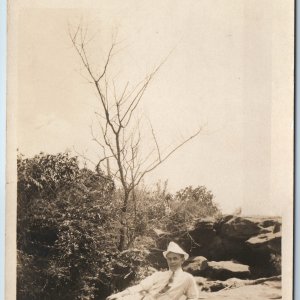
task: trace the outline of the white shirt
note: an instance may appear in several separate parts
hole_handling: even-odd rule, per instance
[[[184,295],[190,300],[194,300],[198,299],[198,289],[195,280],[192,275],[188,273],[183,271],[182,269],[177,269],[174,273],[173,279],[171,283],[169,283],[170,288],[164,293],[160,295],[160,291],[168,284],[169,280],[172,275],[172,271],[157,272],[146,278],[140,282],[140,284],[131,287],[127,289],[130,293],[130,295],[142,295],[146,293],[147,297],[145,299],[173,300],[178,300]],[[130,298],[134,299],[135,297]]]

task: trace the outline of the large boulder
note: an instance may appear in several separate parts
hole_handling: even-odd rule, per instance
[[[264,233],[251,238],[246,241],[246,244],[253,248],[253,249],[257,249],[261,251],[271,251],[272,253],[279,254],[281,253],[281,232],[275,232],[277,233],[270,232],[268,233]]]
[[[255,222],[245,218],[239,217],[234,217],[228,218],[228,215],[226,219],[220,219],[218,227],[218,231],[219,235],[229,238],[241,240],[247,240],[251,237],[256,235],[260,233],[261,229],[261,227]]]
[[[210,261],[212,262],[208,262],[208,266],[206,274],[206,276],[212,279],[225,280],[233,277],[243,279],[249,278],[250,276],[250,270],[249,266],[231,261]]]
[[[203,270],[204,272],[208,267],[208,261],[205,257],[201,256],[197,256],[187,261],[183,268],[184,270],[190,273],[195,276],[203,274]]]

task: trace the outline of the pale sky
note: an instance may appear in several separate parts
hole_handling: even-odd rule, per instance
[[[189,185],[204,185],[213,192],[216,201],[224,213],[230,213],[240,206],[244,214],[281,215],[288,204],[292,203],[293,147],[293,8],[282,1],[191,0],[187,1],[131,1],[86,1],[84,5],[74,1],[73,8],[64,1],[55,1],[47,6],[34,1],[24,1],[24,9],[19,6],[13,36],[16,45],[17,95],[17,144],[23,154],[31,156],[40,152],[57,153],[74,147],[79,151],[85,151],[93,159],[97,158],[97,146],[91,141],[90,128],[97,103],[94,90],[80,74],[81,65],[68,37],[68,23],[77,25],[81,18],[92,33],[98,33],[90,52],[96,62],[101,61],[101,53],[108,50],[111,33],[118,27],[118,36],[124,46],[113,62],[114,69],[120,72],[120,81],[141,79],[173,49],[172,53],[147,90],[141,109],[141,114],[150,119],[162,145],[173,144],[190,135],[200,126],[205,125],[202,133],[179,151],[145,179],[147,184],[168,180],[170,191],[174,192]]]

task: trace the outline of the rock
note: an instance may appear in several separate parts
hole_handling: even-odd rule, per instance
[[[208,267],[208,262],[206,258],[202,256],[198,256],[193,258],[192,259],[187,261],[185,266],[183,267],[184,271],[188,272],[195,276],[203,274],[203,271],[207,269]]]
[[[215,281],[217,282],[212,282],[214,283],[210,285],[210,291],[212,292],[216,292],[225,288],[226,288],[226,284],[223,283],[225,282],[219,281]]]
[[[245,244],[242,242],[236,239],[231,239],[223,237],[222,240],[222,250],[224,253],[225,254],[221,256],[223,257],[217,257],[216,259],[212,259],[210,260],[221,261],[226,261],[235,260],[240,261],[240,258],[245,257],[244,252]]]
[[[266,233],[270,233],[273,232],[275,227],[273,226],[268,226],[270,227],[263,228],[260,230],[260,234]]]
[[[207,288],[205,288],[207,285],[209,281],[206,277],[200,276],[194,276],[194,278],[198,287],[200,287],[200,290],[210,290]]]
[[[245,279],[247,280],[236,278],[232,277],[234,278],[230,278],[225,281],[224,282],[226,286],[226,288],[236,288],[242,286],[251,284],[253,281],[254,280]]]
[[[250,270],[248,265],[245,265],[237,263],[230,261],[220,261],[218,262],[214,261],[210,261],[212,262],[208,262],[208,266],[206,274],[210,279],[214,279],[225,280],[232,277],[244,279],[249,278],[250,274]]]
[[[236,288],[241,286],[248,285],[253,283],[254,285],[254,280],[246,280],[235,278],[231,278],[225,281],[215,280],[208,280],[207,278],[201,277],[194,277],[197,285],[198,286],[200,291],[210,292],[214,292],[218,291],[222,289]]]
[[[281,232],[271,233],[273,232],[269,233],[261,234],[259,235],[251,238],[246,241],[246,245],[247,244],[253,248],[263,251],[271,250],[271,252],[278,254],[282,253],[281,252]]]
[[[198,220],[193,230],[189,231],[189,236],[192,240],[193,244],[193,247],[190,254],[193,256],[203,256],[209,259],[209,260],[216,259],[225,254],[224,249],[222,245],[222,241],[221,237],[217,236],[217,233],[214,227],[215,225],[215,220],[211,218],[204,219]]]
[[[207,278],[199,276],[195,276],[197,277],[194,277],[197,285],[198,286],[200,291],[210,291],[209,282],[207,279]]]
[[[237,263],[230,261],[220,261],[218,262],[214,261],[210,261],[212,262],[208,262],[208,266],[216,270],[221,269],[225,269],[234,273],[239,272],[249,272],[249,266]]]
[[[273,229],[273,233],[276,233],[281,231],[281,225],[282,224],[279,223],[275,224]]]
[[[245,281],[246,282],[239,282],[240,286],[232,287],[231,289],[228,285],[226,288],[213,293],[209,291],[205,292],[199,287],[200,291],[201,299],[220,300],[225,299],[238,300],[253,299],[257,300],[278,299],[282,299],[281,290],[281,280],[273,281],[269,281],[267,280],[262,283],[256,284],[258,283],[253,283]]]
[[[204,230],[209,230],[209,231],[214,229],[215,219],[210,217],[206,217],[208,218],[203,218],[198,220],[195,225],[194,227],[196,228],[200,228],[199,227],[203,229]]]
[[[239,217],[233,217],[228,220],[225,223],[224,220],[220,220],[219,233],[222,236],[240,240],[246,240],[253,236],[254,236],[260,233],[261,227],[256,223],[252,221],[245,218]]]
[[[263,219],[259,224],[263,227],[268,227],[272,226],[273,227],[278,225],[282,225],[281,224],[277,218],[270,219],[270,218],[268,219]]]
[[[200,237],[197,238],[200,243],[197,242],[198,246],[193,249],[191,254],[194,256],[202,256],[206,257],[210,260],[218,260],[222,258],[226,259],[226,254],[227,252],[223,244],[223,240],[213,232],[214,233],[208,234],[210,233],[202,233]]]
[[[222,223],[226,223],[227,222],[233,218],[234,218],[234,215],[230,214],[231,215],[226,215],[222,216],[220,220],[219,221],[220,225]]]
[[[208,280],[206,278],[202,277],[195,277],[196,284],[197,284],[200,290],[201,291],[214,292],[218,291],[227,287],[227,285],[225,281],[223,283],[222,281]]]

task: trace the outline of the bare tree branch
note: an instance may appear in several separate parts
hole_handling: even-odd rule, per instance
[[[103,77],[106,73],[107,69],[108,66],[111,58],[112,52],[115,46],[115,45],[114,41],[111,46],[108,54],[106,60],[104,67],[102,72],[96,81],[98,83]]]
[[[114,169],[111,175],[113,179],[118,180],[121,185],[123,194],[122,211],[120,218],[120,240],[119,249],[124,250],[125,240],[127,235],[132,238],[131,233],[126,231],[127,222],[126,217],[127,210],[129,210],[128,201],[133,201],[135,212],[137,211],[135,189],[144,177],[164,162],[175,152],[200,133],[201,129],[165,153],[161,151],[156,134],[150,121],[151,134],[155,144],[154,149],[143,149],[140,118],[135,118],[138,114],[138,108],[149,85],[159,70],[167,60],[171,53],[154,68],[152,72],[132,88],[128,80],[118,93],[119,83],[115,82],[117,75],[113,77],[111,65],[113,56],[118,52],[116,39],[113,37],[112,42],[106,55],[102,67],[94,71],[95,66],[91,65],[91,58],[87,46],[90,41],[87,36],[87,29],[83,31],[83,27],[80,24],[73,33],[69,27],[69,34],[72,44],[82,63],[90,79],[95,88],[99,101],[100,111],[95,113],[98,123],[100,132],[96,135],[91,125],[91,133],[93,140],[97,143],[103,154],[96,165],[97,169],[105,161],[112,159]]]
[[[151,122],[150,123],[150,119],[149,121],[152,133],[153,138],[155,143],[158,155],[159,161],[161,161],[161,159],[160,148],[159,148],[155,133]]]
[[[137,185],[138,185],[143,177],[148,173],[152,171],[161,164],[165,161],[175,152],[189,141],[197,136],[202,130],[202,128],[200,128],[197,132],[188,138],[186,139],[174,148],[163,158],[152,166],[148,168],[143,172],[141,174],[137,180],[136,186]]]

